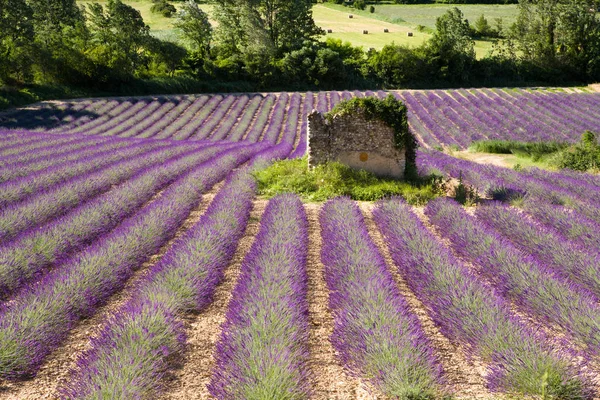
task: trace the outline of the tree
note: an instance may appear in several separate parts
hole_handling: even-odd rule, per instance
[[[181,31],[183,36],[190,42],[194,50],[198,51],[202,57],[203,57],[209,54],[212,37],[212,28],[207,15],[193,0],[189,0],[182,7],[175,25],[175,27]]]
[[[30,70],[31,60],[31,44],[34,39],[33,12],[24,0],[0,0],[0,79],[7,80],[11,75],[16,74],[18,78],[25,79]]]
[[[457,7],[449,10],[436,20],[436,30],[431,39],[427,42],[424,50],[427,57],[434,70],[439,71],[439,78],[449,81],[459,81],[463,82],[468,80],[471,68],[475,62],[475,57],[474,42],[471,37],[471,29],[468,21],[464,19],[461,11]]]
[[[149,34],[149,27],[145,24],[139,11],[125,4],[120,0],[109,0],[105,11],[102,5],[95,3],[89,4],[89,21],[91,25],[92,39],[93,46],[89,49],[90,56],[98,63],[111,69],[119,79],[128,80],[145,61],[144,46],[148,44]]]
[[[547,70],[562,70],[577,74],[579,79],[585,79],[589,65],[598,57],[597,46],[598,35],[600,24],[594,11],[597,7],[595,0],[520,0],[519,7],[519,14],[515,23],[510,30],[509,36],[515,43],[517,49],[523,60],[539,68]]]
[[[215,11],[215,17],[219,23],[217,35],[221,43],[232,53],[247,53],[270,54],[276,56],[280,56],[286,52],[301,48],[305,40],[315,40],[318,35],[322,34],[322,30],[317,27],[312,17],[312,0],[216,0]]]

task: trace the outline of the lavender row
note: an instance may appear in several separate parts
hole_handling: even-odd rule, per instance
[[[222,123],[223,119],[228,119],[230,110],[233,105],[239,98],[232,96],[227,96],[220,102],[219,106],[215,112],[211,115],[209,120],[207,120],[201,125],[199,130],[190,138],[196,140],[203,140],[208,138],[213,130]]]
[[[280,398],[300,399],[307,398],[309,393],[308,376],[308,316],[306,258],[308,249],[307,220],[301,200],[296,196],[289,194],[273,198],[268,204],[261,221],[261,228],[242,264],[240,276],[232,297],[215,351],[215,366],[208,389],[217,399]]]
[[[161,107],[163,99],[156,100],[150,101],[144,106],[136,109],[137,104],[131,109],[136,111],[135,113],[125,120],[118,118],[113,119],[109,127],[104,127],[101,132],[94,133],[104,136],[118,136],[134,127],[144,124],[144,120],[148,118],[153,114],[161,114]],[[118,120],[118,124],[114,122]]]
[[[597,354],[600,350],[600,309],[598,305],[598,298],[590,294],[555,272],[552,267],[519,250],[513,245],[490,228],[489,219],[501,213],[498,205],[481,207],[477,210],[478,218],[482,213],[487,216],[481,219],[472,217],[458,204],[450,200],[435,200],[428,205],[425,212],[440,233],[450,241],[455,252],[465,259],[481,267],[479,272],[489,280],[502,296],[506,297],[533,316],[540,317],[544,322],[558,325],[567,332],[591,354]]]
[[[166,122],[172,117],[172,112],[175,108],[178,116],[183,108],[176,107],[176,103],[181,99],[172,97],[169,101],[165,101],[153,112],[148,113],[141,118],[137,118],[137,122],[128,128],[121,131],[117,136],[124,137],[147,137],[150,133],[146,134],[146,132],[153,132],[155,125],[160,123],[162,127],[167,126]]]
[[[266,100],[259,96],[255,96],[248,104],[248,105],[244,111],[243,115],[240,119],[231,130],[227,135],[226,139],[233,141],[238,141],[242,140],[246,131],[249,127],[255,115],[262,109],[262,105]]]
[[[46,268],[76,250],[91,242],[100,235],[105,234],[147,202],[151,200],[154,194],[191,168],[195,164],[206,161],[219,153],[215,150],[207,150],[185,162],[177,158],[158,165],[150,165],[127,181],[103,194],[80,205],[65,215],[45,224],[26,231],[10,242],[0,247],[0,298],[5,298],[25,283],[35,280],[44,273]]]
[[[255,181],[246,169],[232,174],[199,221],[175,242],[137,287],[129,302],[118,310],[105,324],[99,335],[92,340],[91,348],[79,358],[71,379],[60,391],[65,398],[76,399],[112,397],[125,398],[139,398],[147,396],[157,396],[163,385],[163,377],[172,366],[170,362],[175,354],[182,353],[185,348],[185,331],[176,317],[184,313],[201,311],[211,302],[217,285],[222,281],[224,270],[231,260],[237,244],[243,233],[249,217],[255,190]],[[108,375],[102,371],[112,371]]]
[[[223,96],[217,95],[209,98],[209,99],[202,107],[194,117],[193,119],[194,123],[189,123],[180,130],[175,133],[171,137],[171,139],[180,140],[185,140],[193,136],[199,127],[200,127],[210,119],[212,115],[219,105],[223,100]]]
[[[270,95],[266,97],[266,98],[254,120],[252,127],[246,130],[246,134],[244,139],[248,141],[255,142],[259,140],[266,126],[269,121],[270,116],[273,105],[276,101],[276,97],[274,95]]]
[[[334,318],[334,329],[331,339],[345,366],[355,374],[369,380],[387,396],[398,398],[434,398],[439,392],[441,380],[441,367],[419,322],[400,293],[378,249],[370,238],[362,215],[357,205],[347,198],[337,198],[326,203],[320,214],[320,221],[323,244],[321,259],[325,266],[325,279],[330,292],[329,302]]]
[[[6,208],[7,205],[20,201],[34,194],[43,190],[47,190],[56,185],[75,177],[81,177],[92,174],[99,170],[110,168],[116,164],[157,149],[168,147],[166,143],[155,141],[149,141],[147,142],[135,143],[131,145],[120,149],[110,150],[78,160],[59,165],[7,182],[0,184],[0,209]]]
[[[227,116],[227,117],[220,121],[218,128],[211,132],[210,136],[210,140],[215,141],[220,140],[224,140],[240,117],[246,110],[248,103],[250,100],[249,96],[245,95],[239,97]]]
[[[297,131],[300,112],[300,107],[302,99],[299,93],[295,93],[291,95],[284,129],[281,135],[277,142],[287,142],[293,144],[295,143],[297,135]]]
[[[190,212],[199,202],[202,193],[224,177],[230,170],[246,160],[252,155],[253,149],[235,150],[197,166],[170,186],[162,195],[125,221],[116,229],[97,240],[89,247],[65,260],[37,283],[22,291],[0,311],[0,377],[12,379],[30,375],[35,373],[47,355],[61,343],[79,319],[92,315],[97,307],[121,288],[136,269],[170,239]]]
[[[12,163],[4,167],[0,167],[0,184],[10,180],[22,178],[36,174],[36,177],[45,176],[47,172],[58,171],[69,168],[84,160],[94,160],[98,157],[113,155],[115,151],[119,151],[124,148],[131,149],[131,145],[135,145],[135,142],[109,140],[104,142],[70,147],[74,150],[68,151],[63,153],[41,158],[28,162]]]
[[[173,121],[172,121],[162,130],[153,134],[152,138],[161,139],[172,138],[172,136],[185,127],[187,127],[189,123],[209,100],[209,96],[201,96],[192,100],[194,101],[186,108],[184,112],[180,115]]]
[[[307,115],[313,111],[314,97],[313,92],[306,92],[305,97],[302,113],[300,114],[302,119],[302,123],[300,127],[299,140],[293,152],[290,157],[295,158],[302,157],[306,153],[307,145]]]
[[[282,93],[279,97],[277,102],[272,110],[272,114],[267,127],[260,140],[266,141],[272,144],[277,143],[281,132],[284,118],[289,97],[286,93]]]
[[[106,138],[83,138],[78,140],[74,140],[71,144],[65,144],[61,143],[53,145],[51,141],[48,146],[44,148],[20,152],[0,158],[0,168],[9,167],[16,164],[23,164],[32,163],[46,159],[51,159],[54,157],[59,157],[81,148],[88,146],[100,145],[109,141],[114,141],[114,139]]]
[[[500,204],[483,207],[479,207],[476,212],[477,217],[488,226],[497,231],[507,238],[517,247],[530,254],[541,264],[545,265],[556,273],[586,288],[600,298],[600,254],[598,249],[587,249],[569,241],[554,232],[529,220],[516,210]]]
[[[204,151],[188,150],[179,146],[174,146],[166,149],[160,149],[117,164],[89,175],[80,176],[39,194],[28,198],[22,202],[13,204],[0,211],[0,240],[6,241],[22,231],[36,226],[64,214],[84,201],[109,190],[112,186],[120,183],[142,170],[152,165],[164,162],[172,157],[179,157],[179,161],[185,165],[190,166],[194,164],[197,157],[212,156],[219,147],[209,148]],[[233,142],[230,146],[237,146]]]
[[[432,317],[445,336],[466,346],[472,353],[480,356],[489,364],[487,378],[488,387],[493,390],[530,395],[558,396],[562,398],[591,398],[590,389],[578,372],[574,371],[565,357],[555,353],[529,328],[513,316],[507,303],[484,285],[442,245],[436,239],[400,198],[379,203],[374,212],[374,217],[388,244],[394,261],[413,292],[417,294],[431,312]]]
[[[556,233],[562,236],[561,241],[571,241],[579,245],[588,249],[600,249],[600,225],[596,222],[582,215],[578,211],[571,210],[564,206],[549,204],[533,201],[527,201],[522,203],[524,210],[533,217],[539,223],[550,229],[554,229]]]

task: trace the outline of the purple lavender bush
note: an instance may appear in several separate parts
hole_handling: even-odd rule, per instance
[[[199,221],[180,237],[140,283],[130,301],[105,323],[102,332],[92,340],[92,347],[80,357],[68,383],[60,389],[63,398],[77,399],[113,397],[124,398],[140,398],[158,395],[164,384],[163,378],[173,366],[172,361],[185,350],[185,337],[183,328],[177,317],[187,312],[199,312],[211,302],[216,287],[223,278],[223,271],[232,259],[236,246],[244,231],[250,212],[255,191],[255,182],[246,169],[238,172],[233,172]],[[111,371],[110,375],[103,371]]]
[[[215,352],[216,362],[209,388],[210,393],[218,399],[304,399],[309,397],[308,372],[308,304],[306,299],[307,283],[306,263],[308,239],[307,232],[307,219],[300,199],[292,194],[275,197],[269,202],[261,221],[261,228],[253,245],[242,264],[241,273],[232,298]]]
[[[430,310],[432,317],[445,336],[467,346],[470,352],[478,355],[489,364],[488,387],[493,390],[526,395],[543,395],[567,399],[580,399],[591,398],[589,386],[563,356],[555,353],[542,341],[537,338],[535,333],[513,316],[507,303],[484,285],[441,244],[402,200],[398,198],[380,202],[374,212],[374,217],[388,244],[392,257],[410,287]]]
[[[334,329],[331,340],[344,365],[355,374],[370,381],[387,396],[400,399],[433,399],[440,393],[441,367],[417,319],[400,293],[378,249],[370,238],[362,214],[355,202],[347,198],[337,198],[326,202],[320,214],[323,243],[321,258],[325,266],[325,277],[330,293],[329,301],[334,317]]]

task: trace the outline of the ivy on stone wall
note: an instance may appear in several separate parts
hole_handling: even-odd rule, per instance
[[[406,153],[406,165],[405,174],[409,177],[416,172],[416,150],[418,146],[416,138],[410,131],[408,126],[407,109],[403,102],[397,99],[390,93],[386,98],[382,99],[371,97],[358,98],[358,97],[343,101],[337,104],[332,110],[325,114],[325,118],[331,121],[334,115],[361,114],[368,120],[378,120],[382,121],[393,129],[394,133],[394,141],[395,147],[399,150],[405,149]]]

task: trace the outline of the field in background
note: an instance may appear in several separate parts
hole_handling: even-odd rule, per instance
[[[333,33],[322,36],[323,40],[330,37],[347,41],[356,46],[362,46],[366,51],[370,48],[380,49],[387,44],[394,42],[401,45],[417,46],[426,41],[435,27],[435,20],[453,6],[447,5],[376,5],[374,14],[334,4],[318,4],[313,7],[313,16],[317,25],[326,30],[332,29]],[[149,11],[153,3],[149,0],[127,0],[123,2],[139,10],[145,22],[150,28],[152,35],[162,39],[178,42],[182,41],[173,27],[175,18],[167,18]],[[503,18],[505,28],[513,22],[516,16],[516,5],[455,5],[462,10],[466,18],[473,22],[483,13],[491,25],[495,27],[494,18]],[[491,41],[476,41],[475,49],[478,57],[484,57],[491,48]],[[95,2],[105,5],[107,0],[77,0],[79,4],[87,4]],[[213,8],[212,4],[203,4],[199,6],[210,16]],[[422,33],[416,29],[418,25],[422,25],[426,28]],[[406,32],[413,32],[414,37],[408,37]],[[354,14],[354,19],[348,18],[348,14]],[[385,28],[389,29],[389,33],[382,32]],[[179,7],[180,3],[174,2],[174,6]],[[368,30],[368,34],[363,34],[363,30]]]

